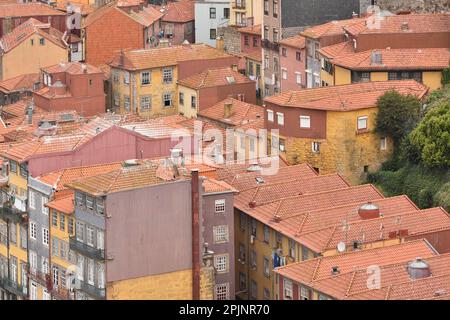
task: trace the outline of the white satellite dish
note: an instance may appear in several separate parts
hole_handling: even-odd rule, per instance
[[[346,244],[345,243],[341,241],[341,242],[338,243],[337,248],[338,252],[343,253],[341,252],[345,252],[346,248]]]

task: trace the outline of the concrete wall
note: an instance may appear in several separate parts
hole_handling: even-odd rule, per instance
[[[224,50],[229,53],[233,54],[237,54],[241,53],[241,33],[237,31],[237,27],[233,27],[229,26],[231,27],[219,27],[217,32],[218,36],[222,36],[224,41]]]

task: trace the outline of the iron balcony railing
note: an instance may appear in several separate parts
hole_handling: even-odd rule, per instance
[[[97,260],[104,260],[105,258],[105,253],[103,249],[98,249],[81,242],[76,239],[75,236],[71,236],[69,241],[69,245],[71,250],[78,252],[83,255],[89,258]]]
[[[57,298],[63,300],[71,300],[70,292],[67,288],[63,288],[59,286],[55,286],[57,287],[53,287],[52,294]]]
[[[106,295],[105,294],[105,289],[99,288],[84,281],[80,280],[80,290],[92,297],[99,299],[104,299]]]
[[[8,206],[3,205],[5,206],[1,207],[0,208],[0,219],[2,219],[6,221],[11,221],[17,223],[26,223],[28,219],[27,220],[28,216],[26,212],[23,212],[15,208]]]
[[[0,281],[2,287],[6,290],[18,296],[25,297],[27,297],[28,293],[27,291],[27,287],[17,283],[8,278],[2,278]]]
[[[49,274],[45,274],[45,273],[41,271],[36,269],[30,268],[28,273],[29,277],[36,281],[37,281],[43,285],[47,286],[47,279],[49,276]]]

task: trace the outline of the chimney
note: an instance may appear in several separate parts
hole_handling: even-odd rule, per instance
[[[224,118],[229,118],[231,116],[232,112],[232,102],[227,101],[227,102],[224,103]]]
[[[221,50],[219,51],[224,51],[225,47],[224,44],[224,40],[222,36],[220,36],[216,38],[216,49]]]
[[[361,219],[365,220],[370,219],[379,218],[380,216],[380,211],[378,206],[369,202],[368,203],[363,205],[358,209],[358,213]]]
[[[33,101],[31,101],[27,108],[27,116],[28,124],[30,124],[31,126],[32,122],[33,110],[34,108]]]
[[[401,28],[402,31],[408,31],[409,29],[409,25],[407,21],[406,21],[402,23]]]
[[[353,12],[352,15],[352,19],[354,19],[359,18],[358,14],[355,12]]]
[[[379,51],[372,51],[371,54],[371,65],[381,65],[382,63],[382,53]]]
[[[192,300],[200,300],[200,222],[199,224],[200,216],[200,209],[199,178],[199,169],[191,169],[191,178],[192,212]]]
[[[119,59],[119,66],[124,66],[124,53],[123,49],[121,49]]]

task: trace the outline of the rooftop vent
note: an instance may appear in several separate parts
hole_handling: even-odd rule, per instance
[[[438,291],[437,289],[434,293],[434,296],[443,296],[447,294],[446,290],[444,289],[439,289]]]
[[[276,222],[280,222],[281,221],[281,217],[277,214],[276,213],[273,217],[273,221]]]
[[[124,167],[130,167],[137,166],[139,164],[137,159],[127,159],[129,160],[125,160],[122,165]]]
[[[379,218],[380,216],[380,211],[378,206],[370,202],[369,202],[365,204],[364,204],[358,209],[358,213],[361,219],[366,220],[366,219],[370,219]]]
[[[256,205],[256,201],[253,201],[249,202],[249,207],[251,208],[255,208],[257,204]]]
[[[331,272],[331,274],[336,275],[340,273],[340,271],[338,267],[339,266],[333,266]]]
[[[407,268],[408,273],[411,279],[420,279],[429,277],[431,274],[430,268],[428,263],[420,258],[421,257],[417,257],[414,261],[409,262]]]

